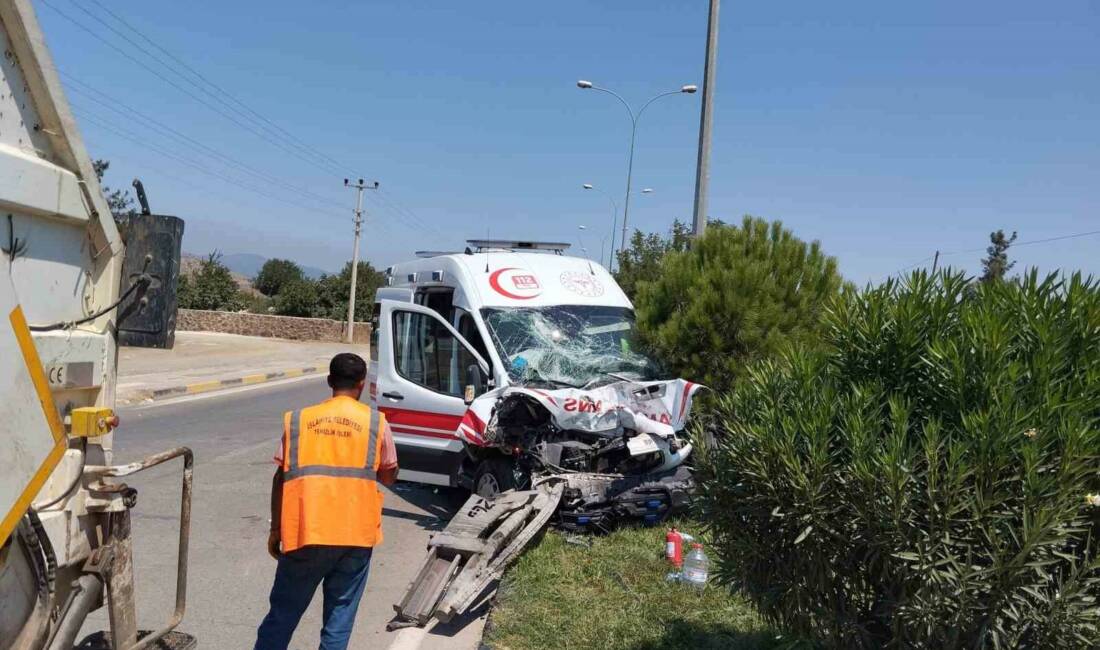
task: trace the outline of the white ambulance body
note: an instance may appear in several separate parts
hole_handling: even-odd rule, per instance
[[[421,253],[417,259],[387,269],[387,286],[378,290],[374,310],[369,386],[370,401],[385,413],[395,437],[401,466],[400,479],[440,485],[462,485],[473,489],[475,480],[490,473],[480,466],[493,455],[479,453],[477,434],[459,432],[464,417],[475,417],[469,406],[476,396],[510,386],[525,386],[566,411],[596,410],[583,391],[590,386],[623,380],[644,382],[663,378],[654,364],[633,350],[634,316],[631,302],[604,267],[587,259],[563,255],[568,244],[474,240],[464,253]],[[543,354],[568,345],[570,354],[550,361]],[[693,386],[688,382],[679,411],[684,416]],[[571,391],[578,399],[561,398],[561,390]],[[488,481],[507,483],[489,475]]]

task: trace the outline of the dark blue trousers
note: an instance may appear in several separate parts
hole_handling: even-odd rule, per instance
[[[286,650],[301,617],[310,603],[318,585],[323,585],[323,626],[319,650],[346,650],[368,574],[372,549],[361,547],[310,546],[282,555],[279,560],[275,578],[270,597],[270,611],[260,625],[255,650]]]

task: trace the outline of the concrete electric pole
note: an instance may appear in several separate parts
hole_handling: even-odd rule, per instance
[[[709,160],[711,140],[711,128],[713,97],[715,86],[715,81],[719,18],[719,0],[710,0],[705,60],[704,80],[702,90],[702,101],[697,166],[697,174],[693,218],[693,235],[698,236],[703,235],[707,222],[707,197],[709,177]]]
[[[362,198],[364,189],[377,189],[380,184],[376,181],[371,185],[366,185],[361,177],[356,184],[350,184],[349,179],[345,178],[344,183],[345,187],[351,187],[357,189],[357,199],[355,211],[355,221],[353,257],[351,271],[347,331],[347,343],[354,343],[355,310],[359,248],[362,219]]]

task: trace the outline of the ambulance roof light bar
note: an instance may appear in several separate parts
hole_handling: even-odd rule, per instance
[[[499,250],[524,251],[550,251],[559,254],[570,248],[570,244],[563,242],[549,242],[489,239],[472,239],[466,241],[479,252],[495,249]]]
[[[423,251],[416,251],[415,256],[421,259],[425,259],[444,256],[461,254],[461,251],[437,251],[425,250]]]

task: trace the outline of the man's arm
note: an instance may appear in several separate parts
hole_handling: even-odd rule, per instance
[[[399,468],[396,465],[388,468],[381,468],[376,472],[377,480],[384,485],[393,485],[397,480]]]
[[[275,470],[272,481],[270,504],[271,512],[271,531],[276,532],[280,531],[281,519],[282,488],[284,479],[283,470],[281,467]]]
[[[396,449],[388,423],[387,423],[383,416],[380,423],[382,439],[381,444],[381,457],[378,469],[376,473],[376,478],[379,483],[389,486],[396,482],[399,469]]]
[[[277,560],[280,553],[281,529],[281,514],[282,488],[284,479],[283,470],[279,466],[273,475],[270,500],[271,516],[271,526],[268,541],[268,548],[269,554]]]

